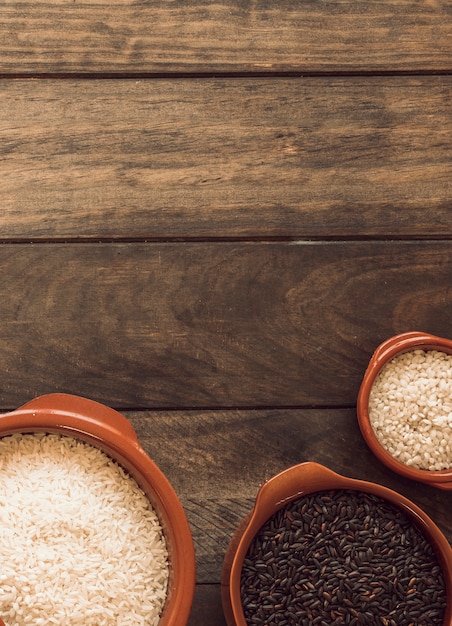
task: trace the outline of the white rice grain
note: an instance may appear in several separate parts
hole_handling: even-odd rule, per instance
[[[452,467],[452,356],[440,351],[416,349],[399,355],[390,360],[379,373],[372,386],[369,399],[369,417],[374,431],[381,444],[397,459],[405,464],[419,469],[434,470],[444,470]]]
[[[0,575],[0,616],[8,626],[23,626],[27,624],[54,624],[58,626],[122,626],[157,625],[166,596],[169,571],[167,550],[160,523],[146,496],[133,479],[116,463],[100,450],[84,442],[68,437],[49,434],[21,434],[0,438],[0,552],[2,564]]]

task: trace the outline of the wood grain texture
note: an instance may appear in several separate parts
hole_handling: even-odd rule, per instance
[[[220,585],[216,584],[204,584],[196,586],[195,595],[191,612],[187,626],[199,626],[202,624],[212,626],[226,626],[226,622],[222,610]]]
[[[351,78],[119,81],[5,81],[0,92],[0,154],[2,173],[0,180],[0,239],[107,238],[305,237],[323,238],[360,237],[452,237],[450,202],[452,189],[451,118],[452,76],[412,78]]]
[[[64,391],[92,397],[108,404],[125,407],[324,406],[353,405],[364,370],[373,350],[381,341],[398,332],[417,329],[448,337],[452,322],[452,244],[448,242],[387,242],[200,243],[144,244],[16,244],[0,246],[0,282],[2,286],[0,340],[2,363],[0,407],[13,408],[28,398],[51,391]]]
[[[343,475],[382,484],[401,493],[420,506],[439,526],[448,539],[452,542],[452,520],[450,516],[452,493],[419,484],[394,474],[386,468],[371,454],[360,433],[354,409],[340,410],[292,409],[292,410],[136,412],[126,413],[138,434],[141,444],[170,480],[185,508],[195,541],[198,583],[219,583],[224,556],[235,529],[251,509],[260,486],[267,480],[284,469],[305,461],[316,461]]]
[[[370,453],[357,426],[355,401],[363,374],[375,346],[395,333],[417,329],[450,338],[452,323],[451,115],[452,87],[452,3],[448,0],[367,1],[167,0],[125,2],[121,0],[6,0],[0,4],[0,380],[0,410],[14,409],[37,395],[61,391],[85,396],[121,410],[130,420],[144,449],[168,477],[187,513],[196,548],[197,585],[189,626],[225,626],[219,584],[224,556],[232,534],[253,505],[259,487],[269,478],[289,466],[311,459],[344,475],[378,482],[403,494],[427,511],[452,544],[452,495],[392,474]]]
[[[0,73],[111,72],[140,72],[297,71],[442,70],[450,68],[452,50],[450,36],[451,2],[441,0],[397,2],[392,0],[360,2],[316,2],[312,0],[283,1],[276,4],[263,0],[229,0],[222,2],[203,0],[188,3],[184,0],[124,3],[118,0],[112,2],[45,0],[9,0],[1,4]]]

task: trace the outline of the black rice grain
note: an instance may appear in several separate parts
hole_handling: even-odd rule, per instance
[[[432,546],[411,518],[391,503],[374,495],[352,490],[321,491],[297,499],[273,515],[257,534],[247,553],[241,572],[241,601],[248,626],[307,626],[313,624],[359,624],[377,626],[440,626],[443,622],[446,605],[445,583]]]

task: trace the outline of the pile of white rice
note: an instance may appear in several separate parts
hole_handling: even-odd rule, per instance
[[[416,349],[396,356],[385,365],[377,376],[371,389],[369,401],[369,415],[371,423],[377,437],[385,449],[402,463],[416,468],[436,471],[452,468],[452,356],[440,351]]]
[[[69,437],[45,434],[10,435],[0,440],[0,616],[8,626],[43,625],[76,626],[120,626],[157,625],[166,596],[169,571],[167,550],[159,520],[144,493],[126,472],[99,449]]]

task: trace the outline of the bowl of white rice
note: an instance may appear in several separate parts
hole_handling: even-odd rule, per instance
[[[43,625],[72,626],[186,626],[190,612],[195,588],[195,557],[192,537],[183,507],[167,478],[144,451],[130,422],[118,412],[94,401],[67,394],[50,394],[35,399],[18,409],[0,416],[0,617],[7,626]]]
[[[406,477],[446,490],[452,490],[452,340],[420,332],[408,332],[391,337],[378,346],[371,358],[360,387],[357,402],[358,421],[363,437],[374,454],[390,469]]]

